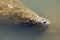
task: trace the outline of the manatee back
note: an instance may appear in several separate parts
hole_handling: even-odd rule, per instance
[[[37,19],[38,21],[37,15],[38,17],[38,15],[25,6],[21,1],[13,0],[0,0],[0,24],[1,22],[8,23],[17,23],[21,22],[32,21],[32,23],[35,23]]]
[[[0,0],[0,21],[3,22],[14,22],[18,21],[19,23],[19,19],[15,17],[16,14],[15,13],[19,14],[18,13],[22,14],[21,13],[21,8],[23,7],[23,5],[22,5],[16,0]],[[22,6],[22,7],[21,7],[21,6]]]

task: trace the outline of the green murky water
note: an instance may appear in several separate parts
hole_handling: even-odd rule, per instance
[[[34,11],[36,12],[41,16],[48,19],[49,21],[50,19],[51,25],[52,26],[48,27],[48,29],[43,33],[42,34],[42,35],[38,37],[38,40],[60,40],[60,0],[26,0],[28,1],[24,0],[23,1],[27,6],[28,4],[28,8],[29,7]]]
[[[0,40],[60,40],[60,0],[22,0],[24,4],[25,4],[32,10],[37,13],[41,16],[48,19],[49,21],[50,19],[51,24],[46,30],[41,33],[39,32],[35,32],[32,30],[31,32],[31,27],[29,28],[28,26],[27,29],[25,27],[23,31],[23,26],[22,28],[18,27],[15,25],[14,26],[16,27],[12,27],[10,24],[8,28],[7,26],[5,27],[0,25]],[[19,25],[18,24],[18,26],[19,26]],[[26,30],[27,30],[27,31],[26,32]]]

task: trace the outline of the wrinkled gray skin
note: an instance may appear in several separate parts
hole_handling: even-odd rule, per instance
[[[21,2],[19,0],[19,2],[16,0],[0,0],[0,24],[1,22],[4,23],[27,23],[38,24],[43,23],[41,24],[47,25],[51,23],[46,19],[41,17],[36,13],[32,11],[28,8]]]

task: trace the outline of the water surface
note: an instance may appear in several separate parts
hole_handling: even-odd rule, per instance
[[[0,25],[0,40],[60,40],[60,0],[22,0],[25,5],[26,3],[27,8],[28,7],[35,12],[41,16],[48,19],[49,21],[50,19],[51,24],[45,31],[41,32],[42,29],[40,29],[40,26],[29,26],[27,27],[28,26],[23,27],[25,26],[20,27],[20,25],[11,25],[13,24],[9,25],[10,24],[6,25],[3,25],[5,24]],[[42,27],[43,27],[43,26],[42,25]],[[45,26],[44,25],[44,27],[45,27]],[[40,32],[39,33],[39,31],[40,31]]]

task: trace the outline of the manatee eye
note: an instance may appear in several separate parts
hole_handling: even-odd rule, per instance
[[[44,22],[42,23],[46,24],[47,20]]]
[[[42,22],[45,24],[47,22]]]

